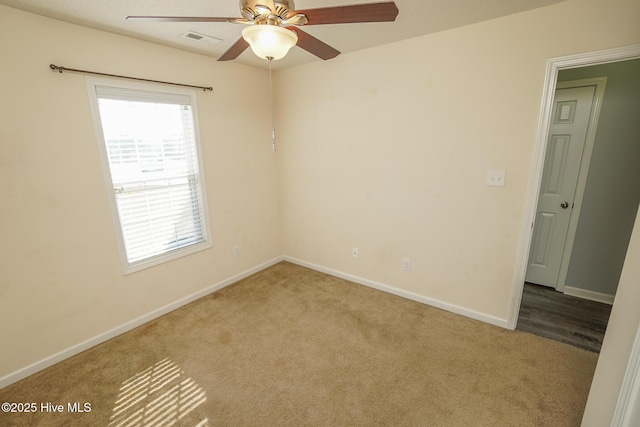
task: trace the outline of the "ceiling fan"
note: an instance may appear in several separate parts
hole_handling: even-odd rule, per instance
[[[149,16],[128,16],[127,19],[136,20],[171,22],[227,22],[247,25],[242,32],[242,37],[233,44],[217,61],[226,61],[235,59],[250,46],[256,55],[269,61],[280,59],[285,56],[289,49],[296,44],[303,49],[324,60],[332,59],[341,53],[339,51],[299,28],[300,26],[311,25],[376,22],[393,22],[398,14],[398,9],[394,1],[300,10],[295,10],[294,0],[239,0],[242,18],[230,17]]]

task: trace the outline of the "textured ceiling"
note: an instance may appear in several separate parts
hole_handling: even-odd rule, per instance
[[[207,55],[218,58],[241,36],[242,25],[227,23],[179,23],[128,21],[124,18],[129,15],[163,15],[240,17],[238,0],[194,0],[188,1],[164,0],[0,0],[1,4],[68,22],[137,38]],[[565,0],[394,0],[399,9],[399,15],[394,23],[376,23],[321,25],[305,27],[305,31],[344,53],[355,51],[445,30],[558,3]],[[285,58],[273,63],[275,70],[321,60],[301,49],[294,47]],[[296,9],[306,9],[376,2],[383,0],[296,0]],[[257,67],[267,67],[266,61],[259,59],[248,49],[234,61]],[[213,45],[188,39],[180,36],[190,31],[221,39],[220,43]]]

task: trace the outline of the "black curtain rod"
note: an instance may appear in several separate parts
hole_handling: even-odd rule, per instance
[[[201,89],[204,91],[213,91],[212,87],[207,87],[199,86],[170,82],[155,80],[132,77],[112,74],[102,73],[84,70],[63,67],[52,64],[49,65],[50,69],[59,71],[59,73],[63,73],[65,71],[81,73],[104,76],[120,78],[141,81],[157,83],[179,86],[186,87]]]

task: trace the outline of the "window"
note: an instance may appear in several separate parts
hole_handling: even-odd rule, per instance
[[[87,82],[106,183],[125,275],[211,246],[208,230],[208,217],[198,133],[195,94],[193,90],[169,89],[163,86],[132,84],[99,79],[87,78]]]

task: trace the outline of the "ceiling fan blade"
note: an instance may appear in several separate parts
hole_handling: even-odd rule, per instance
[[[303,49],[324,60],[332,59],[340,54],[340,52],[327,44],[296,27],[288,27],[286,28],[297,33],[298,39],[297,45]]]
[[[217,61],[227,61],[235,59],[250,46],[242,37],[236,41]]]
[[[398,14],[398,8],[394,2],[384,2],[380,3],[374,3],[332,7],[302,10],[295,11],[295,13],[300,13],[306,15],[308,19],[307,25],[334,24],[349,23],[378,22],[391,22],[395,20]]]
[[[173,16],[127,16],[126,19],[129,20],[141,20],[153,22],[231,22],[241,20],[244,18],[230,17],[191,17],[183,16],[185,17]]]

